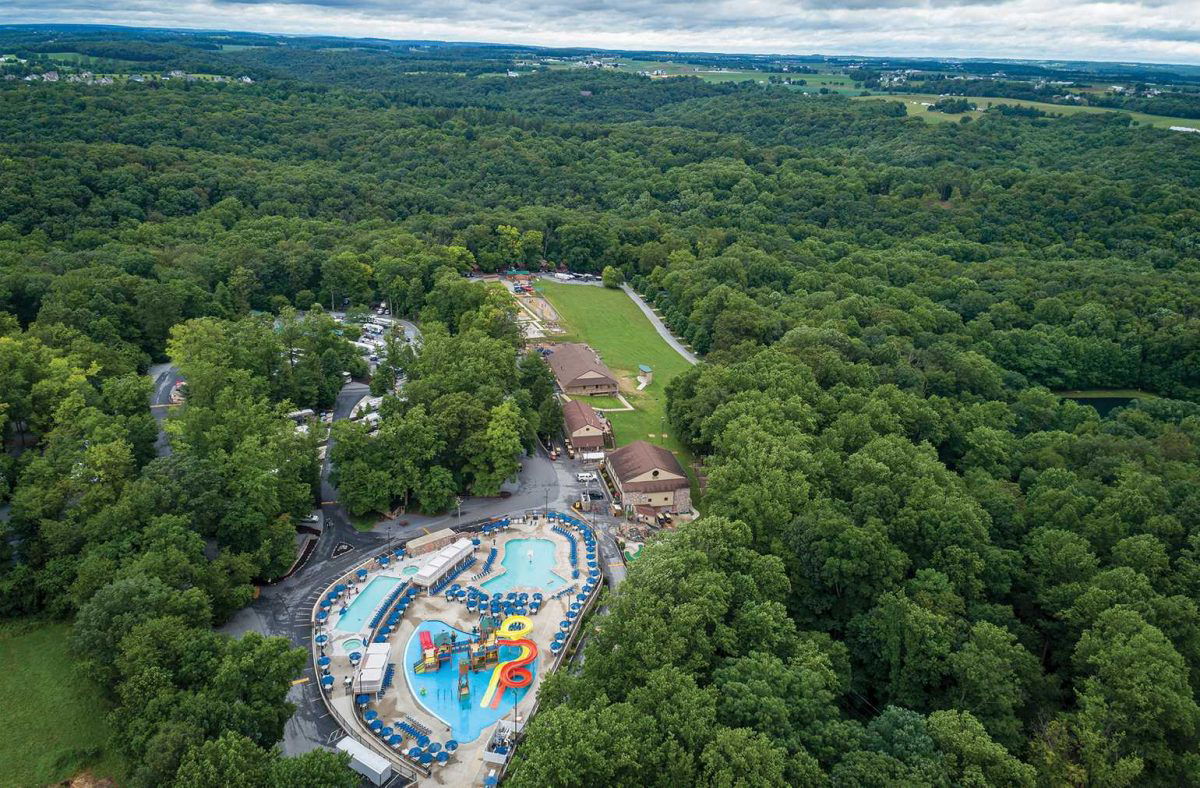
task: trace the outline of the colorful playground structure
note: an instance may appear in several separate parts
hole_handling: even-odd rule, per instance
[[[481,706],[494,708],[498,706],[505,689],[510,688],[519,689],[530,685],[533,678],[532,672],[526,667],[537,658],[538,652],[536,643],[526,637],[532,630],[532,622],[527,616],[513,615],[506,618],[499,629],[506,637],[498,641],[500,645],[520,647],[520,654],[515,658],[497,664],[487,689],[481,702]]]
[[[440,633],[435,636],[425,630],[419,633],[421,658],[413,664],[413,671],[418,674],[436,672],[458,652],[467,657],[459,662],[458,692],[460,701],[470,702],[469,673],[493,668],[493,673],[481,702],[481,707],[497,708],[506,688],[520,689],[532,684],[533,676],[528,667],[538,656],[538,646],[526,637],[532,631],[533,625],[529,616],[510,615],[502,621],[485,613],[479,618],[478,635],[459,643],[454,633]],[[520,648],[518,657],[500,662],[499,652],[501,645]]]

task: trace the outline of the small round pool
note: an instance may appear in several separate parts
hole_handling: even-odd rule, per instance
[[[419,567],[415,566],[407,566],[402,570],[402,574],[407,575],[413,575],[419,572]]]
[[[363,650],[364,644],[362,640],[358,638],[350,638],[342,641],[341,646],[346,652],[359,651]]]

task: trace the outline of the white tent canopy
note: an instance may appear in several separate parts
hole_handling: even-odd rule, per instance
[[[413,578],[414,584],[427,588],[435,584],[448,574],[473,553],[474,547],[470,540],[463,538],[433,554]]]

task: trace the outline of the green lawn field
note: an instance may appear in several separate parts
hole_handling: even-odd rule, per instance
[[[76,672],[75,664],[67,650],[68,624],[56,622],[19,621],[0,624],[0,698],[4,699],[5,736],[0,737],[0,786],[42,786],[62,781],[86,769],[99,777],[110,777],[120,781],[124,775],[124,764],[118,755],[109,749],[108,709],[98,686]]]
[[[635,303],[623,291],[604,288],[564,284],[542,281],[537,288],[557,310],[567,334],[560,340],[585,342],[599,353],[604,361],[623,381],[622,390],[635,411],[605,414],[612,423],[618,447],[639,439],[663,444],[678,454],[686,467],[691,458],[670,432],[665,416],[666,384],[691,366],[663,340]],[[653,382],[643,391],[635,391],[638,364],[646,364],[653,369]],[[665,430],[669,434],[665,441],[661,436]]]
[[[962,116],[980,117],[989,104],[1004,104],[1036,107],[1050,115],[1069,115],[1085,113],[1118,112],[1111,108],[1074,105],[1062,105],[1032,101],[992,97],[961,97],[976,104],[979,109],[973,112],[954,114],[928,111],[922,102],[934,103],[943,97],[930,94],[878,94],[866,97],[855,97],[855,100],[889,100],[903,102],[910,116],[919,117],[928,122],[959,122]],[[1200,120],[1154,115],[1137,112],[1125,112],[1140,124],[1162,128],[1173,126],[1200,127]]]

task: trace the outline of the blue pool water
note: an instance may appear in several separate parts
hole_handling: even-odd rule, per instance
[[[383,600],[394,588],[402,582],[399,578],[387,576],[380,576],[375,578],[362,589],[352,600],[345,614],[339,615],[336,625],[336,629],[345,632],[360,632],[365,626],[372,615]]]
[[[458,699],[458,662],[466,656],[458,653],[445,662],[437,672],[416,674],[412,667],[421,657],[419,633],[426,630],[434,636],[444,632],[456,632],[460,643],[469,639],[469,634],[448,625],[441,621],[424,621],[411,636],[405,649],[404,662],[406,677],[415,700],[429,712],[450,726],[453,738],[461,742],[470,742],[478,738],[485,729],[513,710],[513,706],[522,699],[529,688],[507,689],[496,708],[483,708],[480,704],[492,676],[493,668],[469,674],[470,697],[464,702]],[[519,655],[520,649],[516,647],[500,647],[500,660],[513,659]],[[527,667],[536,675],[538,659]],[[442,738],[442,731],[434,730],[433,739]]]
[[[553,571],[556,564],[554,542],[546,539],[533,538],[512,540],[506,544],[502,562],[505,572],[497,577],[482,584],[482,587],[490,593],[506,593],[518,587],[540,590],[556,590],[566,585],[567,581]]]

